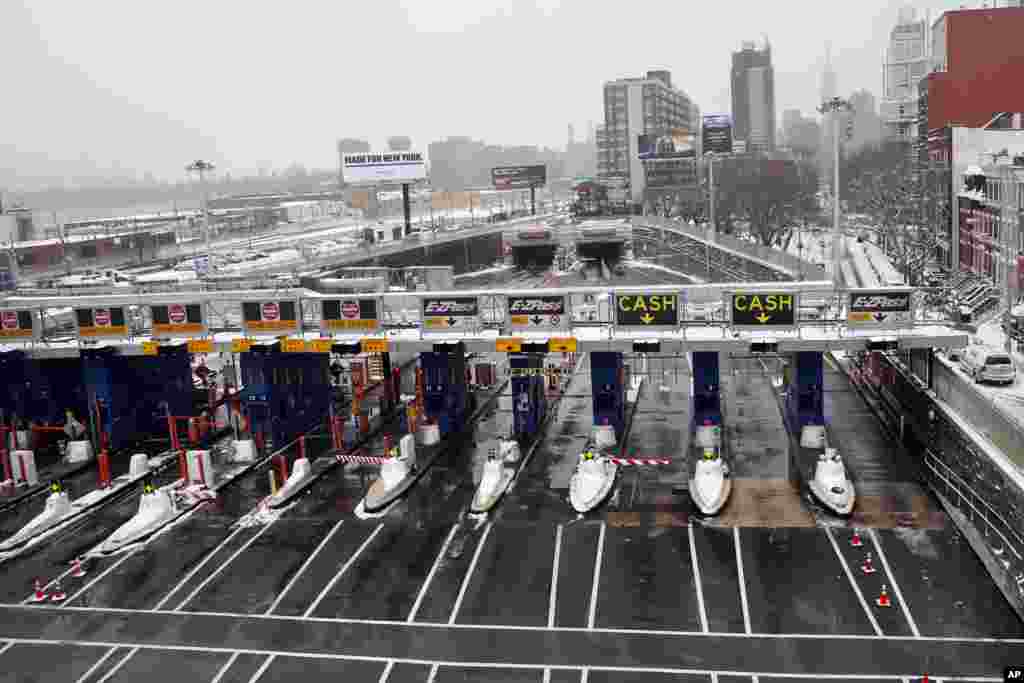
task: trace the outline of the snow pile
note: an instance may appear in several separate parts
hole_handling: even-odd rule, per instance
[[[287,511],[293,507],[295,503],[276,509],[269,508],[270,497],[266,497],[256,508],[239,519],[234,526],[238,528],[249,528],[257,526],[265,526],[273,522],[279,518]]]

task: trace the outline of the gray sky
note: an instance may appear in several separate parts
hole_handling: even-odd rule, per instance
[[[199,156],[215,160],[222,169],[243,172],[265,165],[280,168],[294,161],[323,169],[335,166],[334,141],[341,136],[365,137],[381,147],[389,134],[409,134],[418,148],[442,136],[464,134],[501,144],[565,145],[567,123],[575,123],[579,135],[602,118],[601,85],[605,80],[641,74],[649,68],[666,68],[706,114],[729,110],[729,54],[744,40],[770,39],[773,47],[778,111],[795,106],[808,112],[816,105],[825,41],[831,40],[841,93],[864,87],[880,96],[882,55],[900,0],[784,0],[775,3],[642,0],[600,3],[577,0],[419,0],[244,2],[237,0],[178,0],[169,3],[132,0],[0,0],[0,63],[4,64],[4,106],[0,108],[0,173],[19,167],[23,174],[64,173],[76,167],[125,168],[176,179],[184,163]],[[960,2],[918,2],[918,14],[957,8]]]

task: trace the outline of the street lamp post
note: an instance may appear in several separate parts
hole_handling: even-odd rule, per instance
[[[833,280],[837,287],[840,283],[841,234],[840,227],[839,157],[839,111],[848,111],[852,109],[849,102],[839,97],[833,97],[822,104],[817,110],[824,115],[831,114],[832,119],[833,145],[833,160],[834,166],[832,195],[833,203],[832,258],[833,264]]]
[[[205,174],[214,170],[215,167],[213,163],[202,160],[197,160],[186,166],[185,170],[189,172],[195,172],[199,175],[202,198],[202,207],[204,223],[205,243],[207,254],[209,257],[210,243],[210,226],[207,195],[205,181]]]

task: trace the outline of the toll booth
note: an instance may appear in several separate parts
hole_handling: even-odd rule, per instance
[[[520,438],[537,434],[546,416],[547,404],[545,396],[544,356],[540,354],[525,354],[510,356],[511,381],[515,438]]]
[[[76,358],[31,359],[20,349],[0,353],[0,418],[7,424],[14,416],[41,424],[64,424],[64,411],[70,408],[81,421],[86,422],[86,398],[80,360]]]
[[[819,352],[798,352],[793,355],[792,361],[786,369],[788,389],[786,401],[787,417],[791,429],[798,433],[806,425],[824,425],[823,378],[823,355]]]
[[[242,389],[240,395],[243,410],[246,414],[256,443],[276,447],[282,447],[298,436],[316,427],[328,414],[331,395],[329,377],[329,353],[282,353],[280,341],[269,344],[254,344],[249,351],[241,354]]]
[[[693,372],[693,426],[709,424],[721,426],[720,377],[719,353],[713,352],[692,352]]]
[[[426,418],[437,423],[442,437],[458,432],[463,428],[469,409],[469,403],[465,378],[466,365],[464,344],[460,342],[449,351],[424,352],[420,354],[420,365],[423,372],[424,394],[424,407]]]
[[[593,413],[594,425],[609,425],[614,427],[617,439],[621,439],[624,432],[626,395],[623,356],[622,352],[591,352],[590,357],[593,398]]]
[[[175,346],[161,346],[156,356],[122,356],[116,347],[87,348],[80,351],[80,371],[86,394],[87,411],[78,417],[86,424],[95,439],[100,431],[106,441],[95,445],[117,451],[138,442],[166,432],[166,419],[168,415],[188,415],[192,406],[192,387],[190,357],[185,344]]]

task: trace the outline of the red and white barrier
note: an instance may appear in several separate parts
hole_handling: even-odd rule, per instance
[[[337,455],[335,459],[339,462],[347,462],[363,464],[383,464],[391,459],[390,458],[373,456],[341,455]]]
[[[667,465],[672,463],[672,459],[646,458],[610,458],[609,460],[614,464],[624,466],[636,465],[637,466],[644,466]]]

